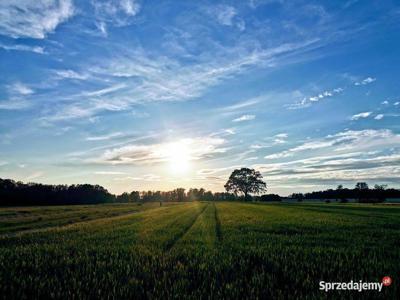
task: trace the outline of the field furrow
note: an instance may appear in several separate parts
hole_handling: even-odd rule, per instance
[[[192,217],[190,222],[185,225],[187,226],[182,226],[181,231],[172,238],[174,239],[169,240],[166,244],[164,248],[165,251],[170,251],[175,245],[177,243],[187,234],[196,223],[198,220],[203,214],[206,209],[210,206],[209,204],[205,204],[197,214]]]
[[[222,233],[221,227],[221,223],[218,214],[218,210],[215,204],[215,202],[213,205],[214,207],[215,231],[216,238],[218,242],[221,242],[223,238]]]

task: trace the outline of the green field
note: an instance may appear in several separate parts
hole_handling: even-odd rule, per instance
[[[224,202],[215,203],[193,202],[159,207],[159,203],[139,205],[108,205],[30,208],[0,208],[0,293],[2,298],[30,299],[35,298],[128,298],[132,299],[147,298],[260,298],[293,299],[348,298],[395,299],[399,296],[400,254],[400,206],[345,204],[255,204]],[[333,291],[326,293],[319,290],[319,281],[380,281],[386,274],[395,280],[390,287],[384,287],[382,292]]]

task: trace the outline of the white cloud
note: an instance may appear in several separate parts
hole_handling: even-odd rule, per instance
[[[274,138],[273,143],[276,144],[282,144],[286,143],[286,138],[287,140],[288,134],[286,133],[280,133],[282,134],[278,134],[274,136]]]
[[[226,26],[234,26],[237,28],[241,31],[245,30],[246,28],[246,24],[245,22],[242,18],[238,17],[238,12],[233,6],[227,5],[218,5],[216,6],[208,9],[209,14],[210,14],[216,19],[219,24]]]
[[[14,45],[7,45],[0,43],[0,48],[10,51],[11,50],[20,51],[24,51],[33,52],[39,54],[45,54],[45,51],[43,47],[37,46],[30,46],[18,44]]]
[[[198,160],[212,157],[219,153],[223,153],[227,150],[221,146],[226,142],[223,138],[202,137],[196,138],[187,138],[172,142],[168,142],[152,144],[134,144],[107,150],[98,158],[88,160],[89,164],[91,162],[103,164],[156,164],[168,161],[171,155],[171,149],[178,147],[185,147],[187,154],[189,160]]]
[[[233,111],[240,110],[247,107],[256,105],[257,104],[261,102],[264,98],[265,97],[255,97],[253,98],[238,102],[234,104],[221,108],[222,111]]]
[[[399,100],[398,102],[395,102],[394,105],[396,106],[400,105],[400,104]]]
[[[25,109],[29,107],[30,107],[30,103],[28,101],[21,99],[9,99],[11,100],[0,101],[0,110],[16,110]]]
[[[229,129],[225,129],[224,132],[228,133],[226,134],[232,135],[236,134],[236,132],[234,128],[227,128]]]
[[[131,176],[121,177],[115,178],[112,180],[121,181],[144,181],[148,182],[161,181],[162,178],[158,175],[153,174],[149,173],[151,174],[145,174],[142,176],[135,177]]]
[[[336,181],[349,181],[354,182],[358,180],[372,180],[397,181],[400,177],[400,169],[398,165],[400,161],[400,153],[384,154],[375,151],[369,152],[362,152],[354,152],[324,156],[315,155],[311,158],[308,158],[286,162],[265,164],[257,164],[252,166],[266,175],[269,182],[278,184],[281,182],[293,183],[304,182],[314,183],[312,184]]]
[[[387,105],[390,103],[386,100],[380,103],[383,105]]]
[[[45,38],[47,34],[53,32],[59,24],[64,22],[74,15],[74,8],[72,0],[44,0],[26,1],[2,0],[0,3],[0,34],[6,35],[15,38],[27,37],[32,38],[41,39]]]
[[[249,161],[256,160],[259,158],[256,156],[252,156],[254,157],[249,157],[244,159],[244,160]]]
[[[368,77],[366,78],[361,81],[355,82],[354,85],[358,86],[362,85],[366,85],[371,83],[377,80],[375,79],[377,78]]]
[[[92,0],[92,4],[95,10],[96,24],[99,29],[104,36],[107,36],[107,22],[115,26],[124,26],[128,25],[132,22],[132,18],[138,14],[140,10],[140,6],[138,2],[134,0]]]
[[[288,136],[288,134],[286,133],[279,133],[281,134],[276,134],[275,137],[278,138],[287,138]]]
[[[114,132],[116,133],[111,133],[107,135],[97,136],[90,136],[85,139],[88,141],[99,141],[108,140],[119,137],[123,136],[124,134],[120,132]]]
[[[363,113],[356,114],[351,117],[350,120],[354,120],[352,121],[358,120],[362,118],[366,118],[370,116],[373,113],[371,112],[361,112]]]
[[[26,85],[19,82],[17,82],[9,86],[9,92],[12,94],[16,94],[26,96],[34,93],[34,90],[29,87]]]
[[[247,121],[255,119],[255,115],[250,115],[246,114],[248,115],[243,115],[237,118],[232,120],[232,122],[240,122]]]
[[[329,151],[341,152],[350,150],[357,151],[368,149],[396,146],[396,143],[400,143],[400,136],[387,129],[376,130],[368,129],[370,130],[352,131],[352,130],[340,132],[333,135],[329,135],[324,138],[310,141],[284,151],[265,156],[266,159],[275,159],[291,157],[298,153],[307,151],[307,155],[313,151],[317,151],[321,149],[331,148]]]
[[[269,155],[268,155],[263,158],[268,159],[275,159],[289,157],[293,156],[295,153],[308,150],[314,150],[328,147],[333,145],[335,141],[310,141],[312,142],[308,142],[301,145],[282,152]]]
[[[121,7],[126,14],[132,16],[136,15],[139,11],[140,10],[140,6],[136,1],[130,0],[121,0],[120,3]]]
[[[342,88],[336,88],[334,89],[325,91],[313,96],[307,97],[303,97],[303,99],[293,104],[287,105],[288,110],[289,109],[296,109],[305,108],[311,106],[313,103],[318,102],[325,98],[329,97],[333,97],[335,95],[343,92],[345,90]]]
[[[376,120],[380,120],[385,116],[383,114],[379,114],[377,115],[376,115],[374,119]]]
[[[313,140],[294,148],[270,155],[270,159],[286,158],[284,162],[278,162],[252,165],[251,167],[261,171],[267,178],[271,185],[279,184],[283,182],[296,185],[300,183],[327,184],[337,181],[342,184],[345,180],[354,183],[358,180],[379,180],[383,182],[397,182],[400,178],[400,135],[388,129],[375,130],[368,129],[356,131],[348,130]]]
[[[142,49],[128,50],[103,61],[99,65],[86,67],[87,72],[91,78],[103,84],[102,88],[73,95],[68,95],[69,101],[51,109],[47,113],[42,119],[46,121],[55,121],[86,117],[94,115],[101,111],[108,110],[116,111],[130,109],[133,105],[156,101],[186,101],[201,96],[209,88],[218,84],[224,80],[233,77],[250,69],[265,66],[271,61],[282,60],[287,55],[314,47],[317,40],[311,40],[295,44],[287,43],[276,47],[260,50],[249,51],[242,48],[229,50],[199,62],[192,64],[183,64],[178,60],[169,58],[165,56],[153,56]],[[82,102],[82,97],[87,98]],[[254,103],[259,100],[253,99]]]
[[[96,175],[122,175],[126,174],[125,172],[111,171],[98,171],[93,173]]]
[[[235,8],[231,6],[225,5],[220,5],[215,8],[215,12],[217,19],[220,24],[228,26],[232,26],[233,24],[233,19],[237,14],[237,12]]]
[[[271,147],[271,145],[261,144],[254,144],[250,146],[250,149],[254,149],[256,150],[266,148]]]
[[[57,76],[63,79],[71,79],[84,80],[88,78],[88,75],[84,74],[80,74],[72,70],[56,70],[55,73]]]

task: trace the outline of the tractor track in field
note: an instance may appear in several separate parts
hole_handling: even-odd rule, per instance
[[[214,207],[215,226],[216,241],[219,242],[221,242],[223,239],[221,228],[221,223],[218,215],[218,211],[216,206],[215,203],[213,203]]]
[[[145,212],[151,210],[159,208],[160,207],[155,207],[146,210],[134,211],[135,212],[122,213],[117,215],[92,219],[91,220],[79,221],[71,223],[60,225],[48,226],[35,229],[28,229],[10,233],[0,234],[0,239],[13,237],[17,237],[32,233],[47,232],[47,231],[56,230],[64,230],[77,225],[88,224],[92,223],[93,222],[105,220],[110,220],[117,219],[133,215],[135,215],[141,212]]]
[[[164,249],[165,252],[169,252],[175,245],[178,241],[182,239],[185,234],[191,229],[198,219],[204,212],[208,206],[209,204],[207,203],[204,207],[196,216],[193,220],[193,221],[188,224],[189,225],[185,227],[183,231],[176,235],[173,239],[169,240]]]

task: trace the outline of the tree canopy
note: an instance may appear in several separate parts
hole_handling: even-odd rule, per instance
[[[267,190],[266,183],[261,179],[263,178],[260,172],[253,169],[245,168],[240,168],[242,169],[237,169],[233,171],[229,178],[227,182],[224,186],[227,192],[232,192],[236,194],[242,193],[246,200],[250,194],[259,194]]]

